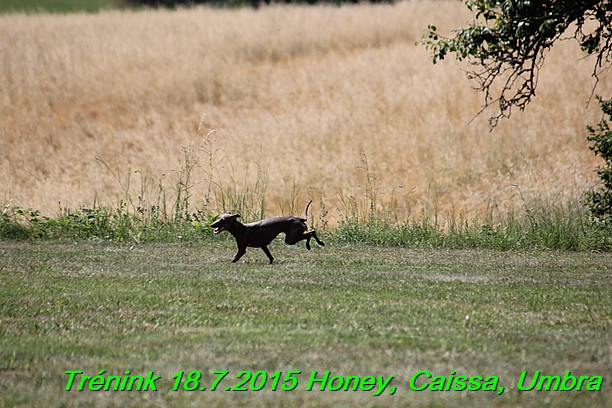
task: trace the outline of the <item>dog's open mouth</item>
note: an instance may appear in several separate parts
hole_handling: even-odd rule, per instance
[[[219,227],[215,227],[213,231],[214,234],[218,234],[224,230],[224,227],[220,226]]]

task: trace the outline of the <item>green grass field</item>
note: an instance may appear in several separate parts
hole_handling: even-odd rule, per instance
[[[612,316],[611,280],[612,258],[611,253],[545,251],[431,250],[331,244],[307,253],[302,246],[289,247],[275,242],[270,248],[279,263],[269,266],[262,251],[251,248],[238,264],[229,263],[235,249],[228,239],[215,243],[181,245],[175,244],[117,245],[80,242],[0,242],[0,406],[126,406],[193,407],[202,406],[430,406],[605,407],[611,398],[610,323]],[[105,375],[146,375],[150,370],[160,377],[156,391],[117,391],[65,390],[71,369],[93,376],[106,369]],[[505,390],[501,396],[491,391],[415,391],[410,388],[411,377],[421,370],[437,375],[496,376]],[[519,391],[516,386],[523,370],[551,375],[603,376],[601,391]],[[371,391],[306,390],[313,370],[320,376],[327,370],[337,376],[393,376],[389,387],[378,397]],[[251,386],[261,387],[263,374],[247,385],[248,391],[224,391],[237,385],[240,371],[265,372],[269,378],[261,391],[251,391]],[[210,388],[205,391],[186,391],[180,382],[178,391],[171,391],[178,372],[202,372],[201,380],[186,385]],[[284,378],[289,370],[299,370],[294,391],[272,390],[272,376],[280,370]],[[216,371],[228,371],[215,392],[210,390]]]

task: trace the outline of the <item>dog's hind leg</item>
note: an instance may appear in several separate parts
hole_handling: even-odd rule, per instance
[[[321,246],[325,246],[324,242],[319,239],[317,235],[315,230],[313,230],[307,234],[311,234],[312,238],[314,238],[319,245]]]
[[[303,240],[306,240],[306,247],[309,251],[311,248],[310,242],[311,238],[315,238],[316,242],[322,246],[326,245],[317,237],[316,232],[313,230],[307,233],[291,234],[287,234],[285,241],[288,245],[293,245]]]

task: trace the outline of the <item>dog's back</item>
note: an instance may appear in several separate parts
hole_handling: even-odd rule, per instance
[[[245,226],[250,227],[260,227],[279,228],[279,232],[284,232],[284,228],[293,227],[297,224],[305,224],[307,220],[303,218],[292,216],[279,216],[254,222],[244,224]]]
[[[247,246],[254,247],[259,247],[267,245],[277,236],[281,233],[288,235],[302,234],[308,229],[303,218],[291,216],[285,217],[275,217],[245,224],[244,224],[247,229]]]

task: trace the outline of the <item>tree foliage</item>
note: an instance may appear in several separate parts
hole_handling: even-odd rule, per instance
[[[587,140],[592,143],[590,149],[604,160],[604,165],[597,167],[596,172],[600,178],[602,184],[601,188],[587,192],[586,196],[587,200],[586,204],[595,218],[603,223],[612,225],[612,129],[609,127],[612,122],[612,99],[608,100],[603,100],[598,97],[604,116],[595,128],[588,126],[587,129],[588,135]]]
[[[495,127],[500,119],[510,117],[513,107],[523,110],[535,95],[539,73],[547,52],[560,39],[575,39],[584,52],[595,57],[593,75],[597,79],[602,72],[610,68],[612,53],[612,0],[530,0],[469,0],[464,3],[476,16],[466,27],[453,31],[453,36],[449,38],[440,35],[435,26],[429,25],[421,41],[432,53],[434,63],[444,59],[450,53],[454,53],[459,60],[466,60],[471,64],[468,77],[476,82],[476,89],[484,93],[484,103],[481,112],[492,105],[498,105],[497,112],[490,117],[490,126]]]

